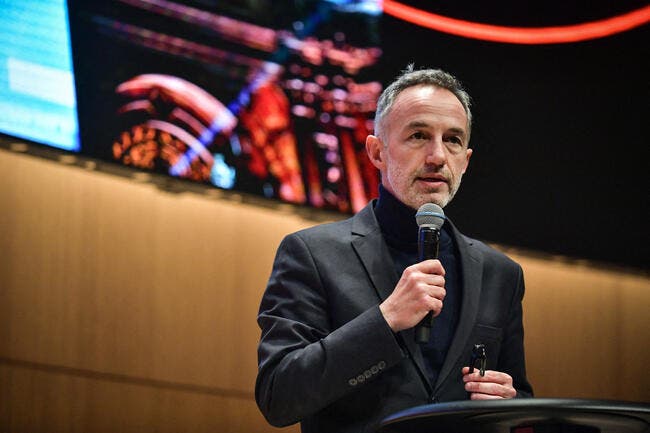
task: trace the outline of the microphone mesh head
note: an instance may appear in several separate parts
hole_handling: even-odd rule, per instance
[[[417,210],[416,216],[416,221],[419,227],[426,226],[432,226],[437,229],[441,228],[445,220],[445,216],[443,211],[441,207],[436,204],[432,203],[426,203]]]

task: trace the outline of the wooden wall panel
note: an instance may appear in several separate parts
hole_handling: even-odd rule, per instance
[[[4,316],[10,325],[0,350],[2,356],[39,362],[188,383],[207,383],[213,386],[250,390],[250,378],[242,376],[242,371],[253,371],[256,366],[255,350],[258,334],[255,318],[261,291],[264,287],[275,251],[283,233],[297,226],[297,217],[241,204],[206,199],[190,194],[172,194],[159,191],[153,186],[5,152],[4,156],[24,165],[3,191],[2,202],[11,205],[11,219],[6,226],[4,251],[9,251],[1,279],[12,289],[4,293]],[[22,182],[29,183],[43,171],[43,182],[22,189]],[[11,170],[11,162],[1,169]]]
[[[299,432],[297,427],[278,429],[268,426],[252,400],[244,398],[230,398],[207,393],[119,381],[98,379],[51,371],[0,364],[0,403],[0,430],[4,432],[93,433],[190,432],[196,433],[233,432],[262,433],[267,432]]]
[[[650,379],[643,373],[650,355],[650,281],[646,276],[578,263],[546,260],[512,254],[523,265],[526,277],[527,291],[525,298],[525,321],[527,365],[538,395],[545,396],[650,401]]]
[[[46,425],[69,425],[67,431],[127,431],[145,426],[154,431],[205,430],[232,432],[271,431],[255,408],[253,393],[259,332],[254,319],[279,240],[287,233],[317,223],[286,206],[257,205],[195,193],[174,193],[158,189],[152,184],[0,149],[0,431],[54,431]],[[511,252],[526,270],[525,326],[529,373],[539,396],[606,398],[649,401],[647,375],[641,375],[649,348],[650,281],[647,276]]]
[[[3,185],[0,191],[0,249],[3,253],[0,274],[0,362],[26,361],[47,369],[59,366],[86,373],[110,374],[136,381],[149,380],[184,387],[197,386],[229,402],[233,393],[254,406],[253,389],[256,370],[256,346],[260,334],[254,319],[276,249],[284,233],[312,223],[286,211],[223,200],[210,199],[194,193],[169,193],[147,184],[99,172],[90,171],[0,149],[0,171]],[[43,397],[33,393],[32,398],[38,400]],[[215,415],[225,417],[223,410]],[[252,431],[245,428],[230,431]]]

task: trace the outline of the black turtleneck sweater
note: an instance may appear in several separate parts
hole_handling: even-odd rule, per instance
[[[445,271],[445,283],[446,295],[441,313],[435,318],[428,344],[421,347],[431,382],[434,386],[455,332],[461,305],[461,282],[460,263],[449,223],[445,222],[440,233],[439,258]],[[390,251],[397,274],[401,276],[405,268],[418,262],[418,228],[415,217],[416,211],[402,203],[383,187],[379,186],[379,198],[375,206],[374,211],[382,232]]]

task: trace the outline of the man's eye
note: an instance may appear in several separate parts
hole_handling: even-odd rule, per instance
[[[449,136],[451,137],[447,137],[446,140],[447,141],[454,144],[461,145],[462,143],[462,141],[459,137],[455,136]]]
[[[421,140],[427,139],[428,138],[426,134],[422,132],[419,131],[414,133],[411,136],[412,139]]]

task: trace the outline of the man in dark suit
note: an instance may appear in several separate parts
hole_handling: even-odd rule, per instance
[[[473,151],[468,146],[471,128],[470,98],[454,77],[440,70],[415,70],[409,68],[381,94],[377,107],[374,135],[369,135],[366,142],[367,155],[381,173],[382,181],[379,197],[350,219],[308,229],[286,236],[279,248],[257,320],[262,330],[259,352],[259,369],[256,386],[256,401],[270,424],[281,426],[301,422],[302,432],[373,432],[384,417],[408,407],[451,400],[509,398],[533,395],[525,373],[522,318],[523,276],[519,265],[480,242],[463,236],[448,219],[441,228],[439,260],[418,261],[416,211],[422,204],[434,202],[443,208],[457,192]],[[485,344],[488,370],[483,377],[476,371],[470,375],[468,366],[474,344]],[[429,343],[419,345],[414,341],[414,327],[431,311],[436,318]]]

